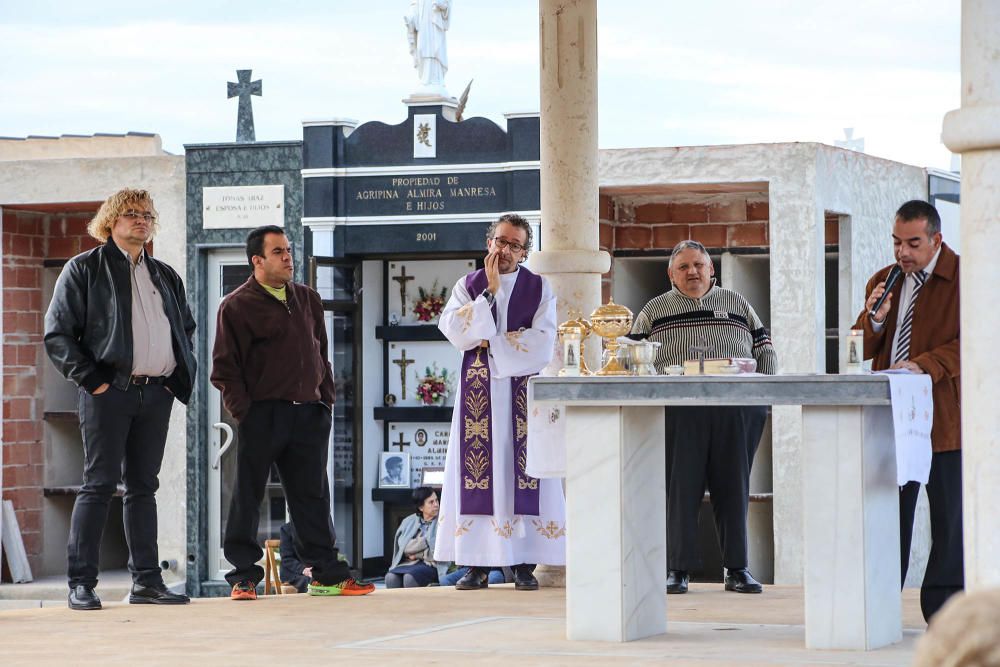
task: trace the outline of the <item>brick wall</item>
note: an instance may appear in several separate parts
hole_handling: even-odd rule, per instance
[[[42,541],[42,503],[44,476],[43,414],[44,400],[42,381],[44,364],[48,363],[42,348],[43,320],[43,260],[47,258],[67,258],[95,245],[86,234],[86,222],[93,214],[55,214],[3,209],[1,243],[4,297],[3,322],[3,391],[2,396],[3,438],[3,498],[13,501],[27,554],[33,569],[39,566]]]
[[[837,245],[839,242],[839,222],[840,216],[834,213],[826,212],[825,217],[824,242],[827,245]]]
[[[614,249],[615,230],[614,226],[615,216],[615,207],[612,198],[606,195],[599,195],[599,241],[600,249],[611,253]],[[612,261],[612,266],[608,273],[602,275],[602,292],[601,303],[607,303],[611,297],[614,266]]]
[[[42,441],[42,406],[40,380],[42,324],[42,262],[45,252],[45,216],[4,210],[2,239],[4,300],[3,323],[4,364],[2,413],[3,419],[3,498],[13,501],[25,547],[33,568],[37,567],[42,541],[42,487],[44,476],[44,451]]]
[[[764,247],[769,246],[768,227],[768,205],[766,195],[749,195],[707,196],[704,201],[684,200],[643,203],[609,200],[608,208],[612,209],[608,224],[614,250],[668,251],[678,242],[685,239],[694,239],[713,249]],[[602,244],[606,233],[602,226]]]

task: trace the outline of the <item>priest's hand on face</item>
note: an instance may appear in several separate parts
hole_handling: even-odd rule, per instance
[[[488,280],[488,285],[487,289],[496,296],[500,286],[499,253],[494,249],[489,252],[486,257],[484,262],[486,275]]]

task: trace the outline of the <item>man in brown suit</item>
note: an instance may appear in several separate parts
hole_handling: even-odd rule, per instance
[[[932,461],[926,491],[929,499],[932,543],[921,591],[921,607],[926,621],[955,593],[964,588],[962,527],[961,418],[960,411],[959,258],[942,240],[939,213],[925,201],[915,200],[904,203],[897,212],[893,229],[894,254],[903,274],[873,317],[869,313],[885,290],[885,282],[893,266],[884,267],[869,280],[866,290],[867,300],[854,328],[864,328],[864,357],[872,359],[872,370],[901,368],[931,376],[933,387]],[[902,579],[906,578],[914,516],[920,483],[911,481],[900,489],[900,520]]]

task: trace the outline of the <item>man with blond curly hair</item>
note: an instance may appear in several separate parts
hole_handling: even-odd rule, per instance
[[[58,370],[79,387],[78,410],[84,453],[83,483],[72,512],[68,544],[69,608],[80,610],[101,609],[96,591],[100,545],[110,501],[120,481],[124,481],[124,524],[133,583],[129,601],[133,604],[185,604],[188,597],[172,593],[163,584],[157,550],[157,515],[155,497],[173,400],[188,403],[196,370],[191,339],[196,325],[188,307],[182,279],[170,266],[150,256],[145,248],[159,227],[151,195],[146,190],[124,189],[107,198],[87,229],[102,245],[68,260],[59,277],[45,319],[44,342],[48,355]]]

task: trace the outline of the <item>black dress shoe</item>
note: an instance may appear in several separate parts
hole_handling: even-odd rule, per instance
[[[529,591],[538,590],[539,586],[538,582],[533,573],[533,566],[524,564],[513,567],[513,571],[515,590],[520,590]]]
[[[740,593],[744,593],[757,594],[762,593],[763,588],[761,584],[754,579],[746,568],[738,569],[728,570],[725,579],[725,590]]]
[[[171,593],[163,583],[153,586],[145,586],[138,584],[133,584],[129,600],[129,604],[148,604],[171,605],[187,604],[191,601],[187,595]]]
[[[484,589],[488,587],[488,570],[484,568],[474,567],[470,567],[467,573],[456,582],[455,587],[458,590],[473,590]]]
[[[79,610],[100,610],[102,607],[101,601],[95,592],[93,587],[82,585],[78,585],[70,589],[68,597],[68,605],[70,609]]]
[[[688,572],[683,570],[668,570],[666,590],[667,594],[683,594],[688,592],[689,576]]]

